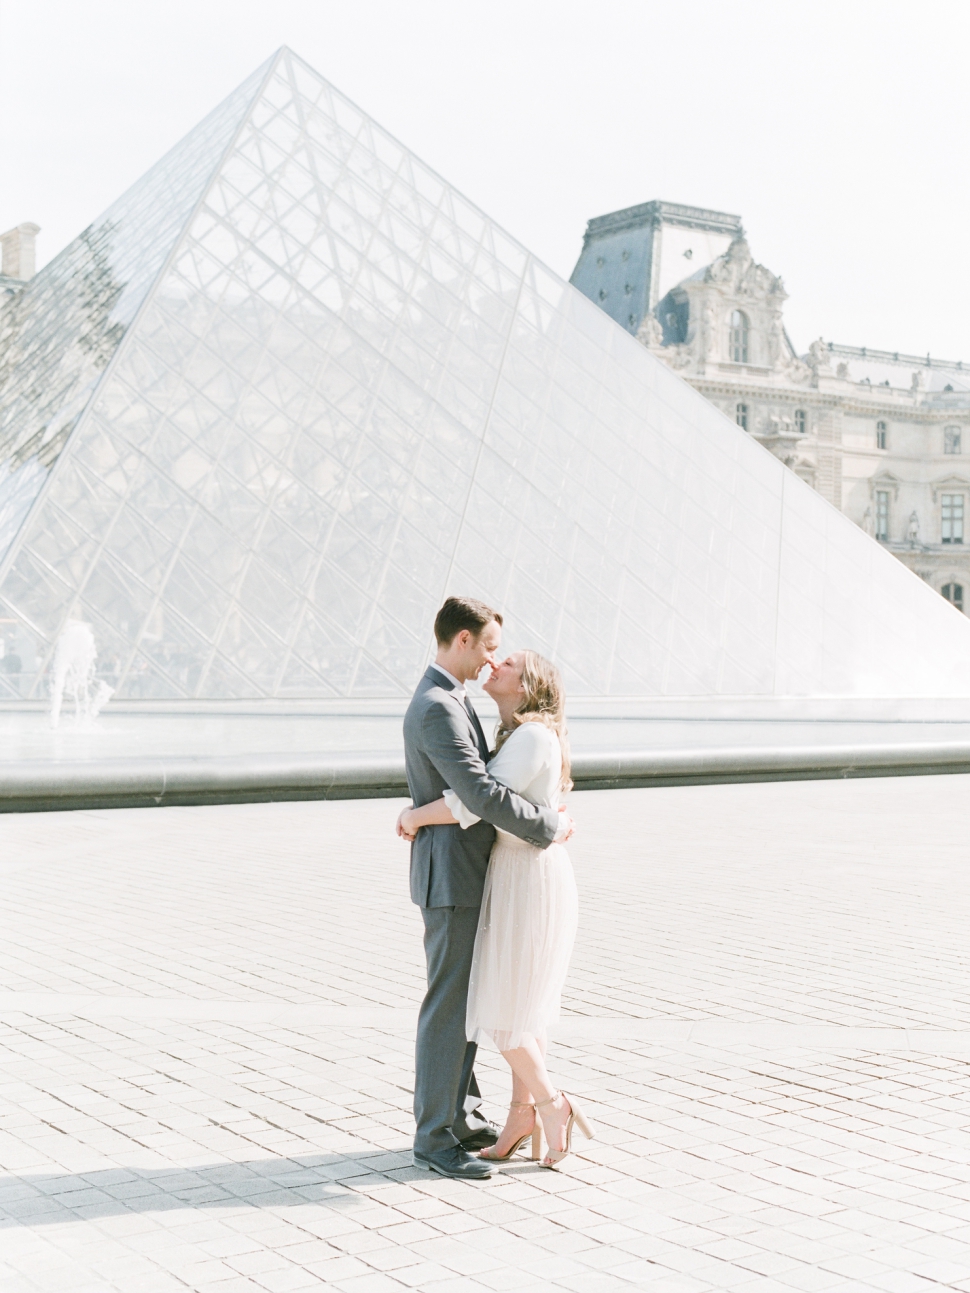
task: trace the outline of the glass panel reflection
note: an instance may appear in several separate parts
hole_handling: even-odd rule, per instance
[[[102,671],[122,699],[406,697],[428,655],[430,618],[447,592],[465,592],[497,602],[505,615],[507,647],[530,645],[559,659],[572,693],[621,697],[722,694],[967,694],[968,624],[573,289],[550,272],[285,49],[243,86],[3,308],[0,326],[0,611],[20,626],[17,673],[0,673],[0,695],[42,696],[51,646],[67,616],[89,618],[102,650]]]

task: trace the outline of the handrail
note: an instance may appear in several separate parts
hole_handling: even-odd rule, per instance
[[[878,362],[894,363],[909,367],[916,366],[964,372],[970,372],[970,365],[965,365],[960,361],[951,361],[931,358],[928,352],[925,356],[918,356],[897,352],[891,352],[862,347],[854,347],[828,341],[827,348],[830,353],[851,357],[869,359]]]

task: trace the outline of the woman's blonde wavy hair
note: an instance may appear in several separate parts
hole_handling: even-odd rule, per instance
[[[508,727],[500,724],[496,737],[496,751],[500,749],[518,727],[525,722],[541,722],[557,734],[562,754],[562,769],[560,787],[563,794],[572,788],[568,734],[565,721],[565,697],[561,674],[556,666],[534,651],[526,650],[524,654],[521,681],[525,693],[512,715],[512,722]]]

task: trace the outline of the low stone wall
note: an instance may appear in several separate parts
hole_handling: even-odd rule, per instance
[[[68,762],[27,761],[0,769],[0,813],[122,807],[148,807],[322,799],[407,797],[403,760],[351,757],[339,760],[304,754],[198,758],[117,759]],[[587,790],[751,782],[970,773],[970,742],[841,746],[659,750],[576,756],[572,766],[576,790]]]

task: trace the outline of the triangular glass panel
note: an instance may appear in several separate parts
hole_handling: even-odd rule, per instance
[[[311,695],[336,697],[339,693],[295,655],[291,655],[280,680],[276,694],[281,698],[301,698]]]
[[[156,602],[146,621],[138,640],[138,646],[142,661],[151,660],[154,673],[165,676],[178,691],[187,696],[195,696],[204,663],[211,654],[211,645],[167,604]],[[122,679],[119,694],[122,698],[138,699],[138,681],[126,675]],[[132,662],[133,667],[141,669],[137,659]]]
[[[301,608],[302,598],[288,582],[284,582],[277,571],[259,560],[256,556],[251,556],[235,598],[249,617],[275,629],[279,632],[295,622]],[[221,648],[228,657],[235,658],[230,639],[225,636],[229,629],[224,629],[220,641]]]
[[[257,622],[234,606],[228,616],[220,637],[221,652],[235,663],[256,686],[260,695],[272,695],[286,655],[284,644],[263,624]]]
[[[137,653],[128,661],[123,684],[118,693],[120,698],[128,700],[167,700],[178,701],[192,695],[192,691],[180,686],[167,674],[156,668],[142,653]],[[186,667],[186,674],[191,672],[190,668]]]
[[[25,515],[24,498],[33,501],[64,446],[67,434],[51,436],[51,426],[73,429],[159,273],[266,76],[266,67],[257,71],[108,210],[18,292],[4,295],[0,310],[0,506],[5,496],[17,494],[17,512]],[[0,512],[0,563],[12,538]],[[16,490],[8,478],[23,476]]]
[[[406,687],[397,681],[396,677],[387,672],[367,656],[361,656],[349,693],[351,697],[359,698],[376,697],[385,697],[389,695],[397,695],[402,696],[407,694]],[[409,671],[412,676],[417,677],[413,667]]]
[[[589,696],[795,694],[970,695],[970,624],[571,287],[563,282],[289,51],[281,51],[33,280],[2,305],[0,373],[0,605],[21,633],[22,673],[0,679],[2,695],[40,695],[53,644],[68,615],[86,614],[103,640],[120,696],[128,698],[406,697],[427,655],[431,619],[444,594],[464,591],[500,605],[512,646],[534,646],[560,660],[570,690]]]
[[[228,661],[221,657],[214,657],[202,675],[199,694],[214,699],[256,698],[264,694],[259,686]]]
[[[287,669],[292,677],[295,670],[305,669],[309,677],[318,676],[326,681],[330,693],[347,696],[359,650],[336,625],[323,616],[306,609],[299,623]]]

